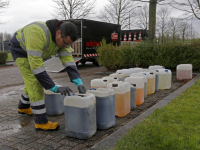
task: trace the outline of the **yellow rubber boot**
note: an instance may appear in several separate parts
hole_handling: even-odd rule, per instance
[[[43,130],[52,131],[56,130],[61,126],[57,123],[59,122],[52,122],[48,121],[47,123],[43,124],[35,124],[35,127],[36,131]]]
[[[30,115],[34,114],[32,113],[32,109],[31,108],[28,108],[24,109],[18,109],[18,113],[21,114],[25,114]]]

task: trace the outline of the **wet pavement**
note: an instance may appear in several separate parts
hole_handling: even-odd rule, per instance
[[[53,149],[64,150],[81,150],[90,148],[92,146],[108,136],[115,131],[129,122],[149,108],[180,87],[186,83],[182,82],[177,82],[173,76],[172,88],[169,90],[160,90],[156,93],[148,96],[143,105],[136,107],[138,108],[125,117],[121,118],[116,117],[116,124],[114,127],[104,131],[99,131],[91,138],[87,140],[80,140],[72,138],[67,137],[65,133],[65,123],[64,114],[57,116],[48,116],[49,121],[55,121],[59,122],[60,126],[59,130],[51,132],[49,131],[35,131],[33,118],[32,116],[20,115],[18,113],[17,107],[20,96],[23,89],[23,80],[18,69],[15,64],[12,66],[0,67],[0,125],[0,150],[12,150],[16,149],[23,150],[49,150]],[[96,67],[91,64],[77,66],[81,75],[83,82],[87,89],[91,88],[90,87],[90,82],[92,79],[99,78],[106,76],[106,69],[103,67]],[[76,86],[72,83],[70,81],[66,72],[65,71],[60,73],[48,73],[57,85],[69,86],[74,92],[78,92]]]
[[[51,132],[49,131],[35,131],[33,117],[25,115],[19,115],[17,107],[19,99],[23,89],[23,80],[19,71],[15,64],[12,66],[6,66],[0,67],[0,83],[1,87],[0,88],[0,150],[11,150],[15,149],[24,150],[28,149],[30,150],[49,149],[47,150],[54,149],[62,150],[73,149],[79,149],[81,144],[85,140],[80,140],[67,137],[65,133],[65,125],[64,114],[59,116],[48,116],[49,121],[57,121],[60,125],[60,130]],[[82,77],[84,85],[89,89],[91,79],[98,78],[106,75],[94,75],[94,72],[103,71],[107,70],[103,67],[96,67],[91,64],[87,64],[89,65],[78,66],[78,69]],[[78,91],[75,85],[71,83],[66,72],[65,71],[60,73],[48,73],[57,85],[69,86],[74,92]]]

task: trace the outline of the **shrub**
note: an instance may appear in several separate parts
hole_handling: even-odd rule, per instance
[[[7,56],[8,58],[8,53],[6,52],[0,52],[0,64],[5,64],[6,62]]]
[[[97,52],[101,55],[97,59],[98,62],[109,69],[131,68],[136,66],[144,68],[150,67],[148,66],[152,65],[160,65],[164,66],[169,69],[176,69],[177,64],[192,64],[194,70],[200,70],[200,44],[196,41],[189,44],[187,43],[170,41],[172,42],[158,43],[155,42],[151,43],[147,41],[148,42],[143,42],[132,45],[113,46],[112,44],[104,45],[97,50]]]

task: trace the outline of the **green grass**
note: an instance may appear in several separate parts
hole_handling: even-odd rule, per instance
[[[153,114],[149,116],[140,123],[130,130],[117,144],[114,149],[115,150],[174,150],[196,150],[200,149],[200,79],[192,87],[183,92],[183,93],[173,100],[166,106],[161,109],[156,109]]]
[[[8,57],[7,57],[6,61],[12,61],[13,59],[11,53],[8,53]]]

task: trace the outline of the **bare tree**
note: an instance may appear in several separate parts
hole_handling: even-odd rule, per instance
[[[137,6],[138,3],[133,2],[130,0],[108,0],[109,2],[109,4],[105,5],[103,9],[101,10],[100,11],[99,15],[97,16],[100,20],[111,23],[120,24],[122,27],[122,29],[129,27],[133,24],[134,20],[137,16],[134,14],[136,14],[136,10]],[[136,3],[135,4],[135,5],[132,4]]]
[[[2,14],[6,8],[7,8],[9,4],[9,0],[0,0],[0,15],[2,15]],[[3,24],[3,22],[0,22],[0,24]]]
[[[81,19],[86,18],[90,15],[94,13],[94,11],[93,11],[95,7],[96,0],[92,0],[92,3],[91,0],[51,0],[56,4],[52,6],[54,9],[55,14],[51,14],[56,18],[58,18],[66,20],[67,19]]]
[[[181,38],[182,36],[182,40],[184,43],[189,27],[190,29],[190,24],[189,26],[188,22],[182,21],[180,24],[180,29],[179,30]]]
[[[137,16],[138,16],[137,21],[136,23],[135,23],[137,27],[148,30],[149,20],[149,6],[146,4],[142,6],[139,10]]]
[[[165,35],[167,31],[167,25],[170,13],[167,7],[162,7],[158,10],[157,15],[157,29],[159,33],[161,36],[161,40],[163,43]]]
[[[4,33],[0,32],[0,44],[3,40],[3,34]]]
[[[172,0],[168,1],[168,4],[174,8],[175,8],[184,12],[186,12],[187,16],[187,17],[193,15],[198,19],[200,20],[200,1],[198,0]]]
[[[4,40],[10,40],[12,36],[11,35],[10,33],[4,32]]]
[[[171,33],[172,39],[175,40],[178,33],[178,32],[180,25],[180,19],[178,18],[170,17],[168,24],[168,28],[170,33]]]

